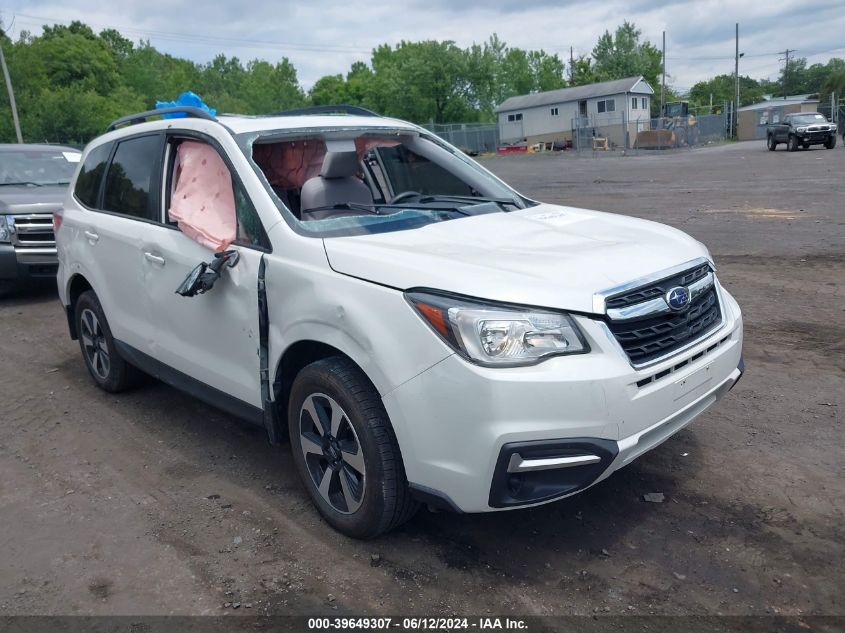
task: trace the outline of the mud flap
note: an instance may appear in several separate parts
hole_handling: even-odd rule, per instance
[[[267,431],[270,444],[275,445],[282,443],[285,435],[282,427],[277,409],[270,396],[269,369],[269,322],[265,280],[266,266],[265,258],[262,254],[259,266],[258,275],[258,306],[259,328],[259,356],[260,382],[264,424]]]

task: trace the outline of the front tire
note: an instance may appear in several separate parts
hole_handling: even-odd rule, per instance
[[[835,134],[834,136],[830,136],[828,140],[826,141],[824,145],[826,149],[832,149],[835,147],[836,143],[836,139]]]
[[[82,293],[77,300],[75,308],[76,329],[81,350],[87,368],[96,385],[107,392],[115,393],[125,390],[136,383],[139,371],[129,364],[120,356],[100,302],[93,291],[89,290]]]
[[[370,539],[388,531],[410,519],[420,507],[410,494],[398,445],[380,396],[362,371],[349,359],[338,356],[318,361],[304,368],[294,380],[288,404],[288,425],[294,462],[301,479],[318,511],[330,525],[347,536],[360,539]]]
[[[787,147],[788,151],[793,152],[797,151],[799,149],[799,145],[798,138],[793,135],[789,135],[787,143]]]
[[[774,136],[770,134],[767,138],[767,146],[769,151],[775,151],[777,146],[777,142],[774,140]]]

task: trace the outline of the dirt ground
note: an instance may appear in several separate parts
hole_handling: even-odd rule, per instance
[[[768,153],[760,142],[627,158],[579,159],[564,155],[485,158],[484,164],[526,194],[546,201],[613,211],[668,223],[707,243],[715,257],[722,283],[736,296],[744,311],[746,377],[723,401],[665,444],[582,495],[536,509],[486,515],[461,516],[423,511],[403,528],[372,542],[353,542],[323,524],[297,481],[287,446],[271,448],[262,433],[157,382],[116,397],[97,390],[87,374],[77,345],[69,339],[61,306],[51,290],[0,299],[0,614],[221,614],[240,604],[238,614],[304,614],[842,614],[845,577],[844,481],[845,347],[845,150]],[[643,493],[663,492],[663,504],[643,502]]]

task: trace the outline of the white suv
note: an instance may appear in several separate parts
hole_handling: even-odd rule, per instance
[[[720,286],[708,249],[679,230],[631,217],[539,203],[524,197],[455,148],[420,127],[347,106],[260,116],[213,116],[199,109],[177,108],[182,117],[148,121],[165,110],[124,117],[87,146],[57,224],[58,284],[70,327],[94,381],[107,392],[123,390],[140,370],[266,429],[275,444],[288,434],[295,466],[319,511],[338,530],[360,539],[376,536],[407,520],[421,503],[458,512],[480,512],[529,506],[560,499],[591,486],[680,430],[728,391],[742,375],[742,319],[737,302]]]

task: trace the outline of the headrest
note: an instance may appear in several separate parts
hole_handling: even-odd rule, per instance
[[[345,178],[355,176],[359,169],[359,162],[356,151],[351,151],[347,152],[327,152],[324,158],[320,175],[325,178]]]

